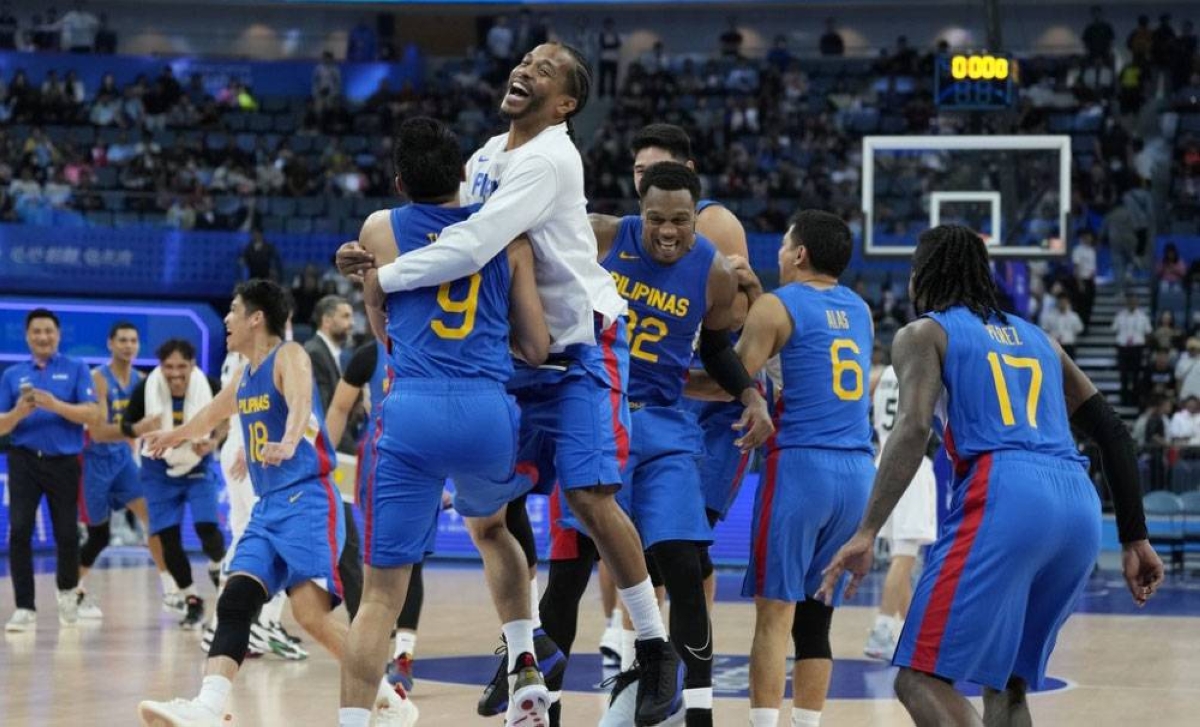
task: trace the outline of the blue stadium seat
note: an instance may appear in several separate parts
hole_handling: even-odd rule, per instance
[[[239,150],[247,153],[251,153],[255,150],[257,143],[257,137],[255,134],[247,133],[239,133],[236,138],[236,145]]]
[[[111,227],[113,224],[113,218],[112,213],[106,210],[97,210],[86,213],[86,219],[91,226],[98,227]]]
[[[258,113],[249,117],[247,128],[248,131],[261,134],[272,131],[273,127],[273,120],[270,115],[263,113]]]
[[[316,217],[324,214],[325,210],[325,198],[321,197],[302,197],[297,199],[297,206],[296,215],[302,217]]]
[[[338,234],[340,229],[339,218],[325,216],[317,217],[312,220],[312,232],[320,234]]]
[[[105,209],[112,212],[119,212],[124,210],[125,200],[125,193],[117,191],[110,191],[108,192],[100,192],[100,195],[104,201]],[[101,168],[104,169],[112,169],[110,168]]]
[[[96,187],[100,189],[110,189],[116,187],[118,183],[119,173],[116,167],[108,166],[101,166],[94,169]]]
[[[286,221],[284,217],[277,215],[264,215],[261,219],[261,223],[264,231],[270,233],[284,232],[286,228]]]
[[[68,139],[71,144],[82,146],[90,146],[94,141],[96,136],[94,127],[88,126],[76,126],[71,128],[68,135]]]
[[[311,234],[313,226],[311,218],[303,217],[294,217],[287,220],[285,229],[288,234]]]
[[[270,198],[268,207],[271,214],[285,217],[290,217],[296,215],[296,199],[292,198],[275,196]]]
[[[135,227],[139,225],[141,221],[138,213],[130,212],[116,212],[113,217],[113,221],[114,227],[120,228],[131,227]]]

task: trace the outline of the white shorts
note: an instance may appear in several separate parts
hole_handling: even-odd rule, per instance
[[[232,467],[243,448],[241,430],[235,423],[220,451],[220,464],[227,487],[229,506],[228,521],[233,540],[229,548],[231,558],[238,540],[248,525],[252,509],[257,499],[251,482],[248,477],[234,478],[231,474]]]
[[[936,479],[930,458],[923,458],[914,479],[897,504],[891,515],[880,531],[880,537],[888,540],[892,555],[916,555],[920,547],[934,542],[937,537]]]

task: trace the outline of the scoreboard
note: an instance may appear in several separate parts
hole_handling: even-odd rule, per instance
[[[940,54],[935,62],[934,81],[934,102],[940,108],[951,110],[996,110],[1010,108],[1016,100],[1019,75],[1019,67],[1016,60],[1005,54],[971,53]]]

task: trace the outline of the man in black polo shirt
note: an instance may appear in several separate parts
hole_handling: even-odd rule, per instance
[[[8,452],[10,519],[9,554],[16,608],[5,629],[10,632],[26,631],[36,625],[34,579],[31,544],[37,513],[43,495],[48,499],[57,553],[57,578],[59,619],[62,626],[74,624],[78,618],[75,592],[79,576],[79,548],[77,528],[77,505],[80,477],[79,455],[83,447],[83,426],[97,421],[99,414],[89,369],[84,362],[59,353],[60,325],[57,316],[47,309],[35,309],[26,316],[26,341],[32,355],[31,361],[10,366],[0,379],[0,436],[11,433],[11,446]]]

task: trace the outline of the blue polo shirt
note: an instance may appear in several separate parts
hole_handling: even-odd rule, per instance
[[[70,404],[96,402],[90,370],[83,361],[57,353],[42,367],[32,360],[10,366],[0,377],[0,412],[12,411],[19,399],[22,383],[29,382],[34,388],[47,391],[63,402]],[[79,454],[83,447],[83,426],[72,423],[60,416],[41,409],[36,409],[18,424],[11,433],[11,445],[42,452],[47,455],[68,455]]]

